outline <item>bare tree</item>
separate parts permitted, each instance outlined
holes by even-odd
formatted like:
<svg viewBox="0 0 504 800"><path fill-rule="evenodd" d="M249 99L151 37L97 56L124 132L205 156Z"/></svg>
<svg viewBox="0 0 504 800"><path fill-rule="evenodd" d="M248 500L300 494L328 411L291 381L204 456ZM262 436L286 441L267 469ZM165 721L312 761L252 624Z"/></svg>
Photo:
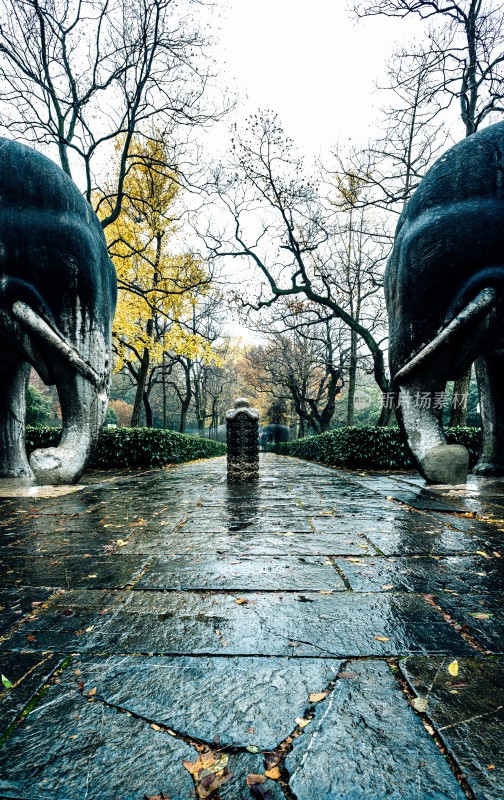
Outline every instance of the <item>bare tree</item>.
<svg viewBox="0 0 504 800"><path fill-rule="evenodd" d="M337 184L358 184L359 191L353 198L354 209L373 208L399 216L405 204L442 148L445 140L445 119L438 119L442 109L433 97L428 57L420 54L412 76L402 53L398 53L387 66L388 84L380 89L387 94L388 99L381 111L380 125L383 132L365 147L333 148L326 169L328 173ZM382 231L392 240L392 230Z"/></svg>
<svg viewBox="0 0 504 800"><path fill-rule="evenodd" d="M228 170L221 170L215 177L215 191L230 220L230 230L220 233L212 223L203 235L212 258L245 259L256 271L255 298L246 299L242 290L236 293L238 301L258 310L273 305L278 299L301 295L312 303L323 307L352 330L370 353L373 364L373 373L381 390L386 393L389 387L382 345L363 320L356 319L348 305L347 298L338 281L339 256L334 246L333 235L338 235L335 207L322 201L317 185L305 177L302 162L294 155L292 142L284 134L275 117L260 113L252 118L245 136L235 135L233 161Z"/></svg>
<svg viewBox="0 0 504 800"><path fill-rule="evenodd" d="M305 437L308 426L315 434L328 430L335 411L337 397L341 395L344 384L349 348L348 331L337 318L319 307L297 301L289 300L280 303L276 309L254 323L254 328L262 334L268 343L249 348L246 358L245 379L258 393L270 396L273 402L284 406L290 404L298 418L299 438Z"/></svg>
<svg viewBox="0 0 504 800"><path fill-rule="evenodd" d="M193 305L192 316L184 324L186 331L195 341L205 341L207 345L206 350L202 352L195 349L193 355L173 350L165 353L165 357L157 372L157 380L163 380L166 386L170 386L177 396L180 404L180 415L179 432L185 432L189 410L193 402L199 433L203 436L207 417L211 416L207 403L209 396L208 387L210 374L214 368L220 366L222 361L217 341L222 337L223 321L223 299L221 293L216 290L201 298L200 304Z"/></svg>
<svg viewBox="0 0 504 800"><path fill-rule="evenodd" d="M425 58L429 62L427 68L431 77L431 96L443 94L445 106L455 100L459 102L461 119L464 124L466 137L475 132L487 118L504 110L504 61L503 38L504 26L503 3L492 0L359 0L353 4L357 16L383 15L393 17L416 15L429 22L427 46L410 52L404 51L402 57L414 66L420 63L425 69ZM411 72L412 78L415 73L414 67Z"/></svg>
<svg viewBox="0 0 504 800"><path fill-rule="evenodd" d="M211 65L207 56L207 41L195 24L196 12L205 4L203 0L72 0L4 0L0 14L0 128L16 137L57 149L61 167L83 185L87 199L91 202L99 182L97 176L111 153L111 142L120 142L120 166L113 195L108 196L110 208L102 220L104 228L116 220L121 210L124 180L133 137L155 117L157 126L172 131L178 128L177 141L181 141L181 126L191 127L219 116L222 111L206 103L206 89L212 78Z"/></svg>
<svg viewBox="0 0 504 800"><path fill-rule="evenodd" d="M338 235L333 238L338 264L335 279L340 293L346 297L346 304L352 317L375 334L384 329L385 311L382 284L383 267L388 246L388 235L380 220L371 214L369 200L365 200L369 193L369 184L366 177L343 165L342 159L338 157L339 173L326 172L332 180L331 204L337 209ZM356 381L359 356L359 338L355 329L349 329L350 344L347 385L347 425L353 425L354 419Z"/></svg>

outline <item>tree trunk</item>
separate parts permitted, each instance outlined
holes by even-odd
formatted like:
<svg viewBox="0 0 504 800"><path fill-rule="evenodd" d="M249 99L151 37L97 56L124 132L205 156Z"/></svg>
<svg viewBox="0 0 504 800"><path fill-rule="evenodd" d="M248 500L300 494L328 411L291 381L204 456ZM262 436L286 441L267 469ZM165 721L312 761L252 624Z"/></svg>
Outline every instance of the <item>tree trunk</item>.
<svg viewBox="0 0 504 800"><path fill-rule="evenodd" d="M383 427L387 426L391 423L394 413L394 409L390 408L387 408L385 404L383 404L381 410L380 415L376 424L378 426L383 426Z"/></svg>
<svg viewBox="0 0 504 800"><path fill-rule="evenodd" d="M148 392L144 391L143 396L143 401L145 413L146 427L151 428L153 427L153 416L152 409Z"/></svg>
<svg viewBox="0 0 504 800"><path fill-rule="evenodd" d="M305 438L306 434L306 423L304 418L300 415L298 417L298 434L297 438L300 439Z"/></svg>
<svg viewBox="0 0 504 800"><path fill-rule="evenodd" d="M467 399L471 376L471 367L466 372L461 375L454 383L453 397L449 423L450 427L457 426L465 426L467 421Z"/></svg>
<svg viewBox="0 0 504 800"><path fill-rule="evenodd" d="M189 358L186 363L180 362L184 371L185 379L185 394L182 398L181 392L179 392L179 398L181 403L181 407L179 428L179 432L184 433L185 431L187 420L187 416L193 393L191 383L191 363Z"/></svg>
<svg viewBox="0 0 504 800"><path fill-rule="evenodd" d="M348 375L348 387L347 410L347 425L351 427L354 423L355 399L357 362L357 334L352 330L350 334L351 338L350 359Z"/></svg>
<svg viewBox="0 0 504 800"><path fill-rule="evenodd" d="M187 418L188 411L190 403L190 398L186 397L182 403L181 407L179 429L179 433L184 433L186 428Z"/></svg>
<svg viewBox="0 0 504 800"><path fill-rule="evenodd" d="M143 352L142 359L138 375L138 380L130 427L134 428L139 426L142 403L144 395L149 365L149 351L146 347Z"/></svg>
<svg viewBox="0 0 504 800"><path fill-rule="evenodd" d="M162 400L163 422L163 428L166 429L167 427L167 404L166 381L165 366L164 361L165 363L165 357L163 353L162 378Z"/></svg>

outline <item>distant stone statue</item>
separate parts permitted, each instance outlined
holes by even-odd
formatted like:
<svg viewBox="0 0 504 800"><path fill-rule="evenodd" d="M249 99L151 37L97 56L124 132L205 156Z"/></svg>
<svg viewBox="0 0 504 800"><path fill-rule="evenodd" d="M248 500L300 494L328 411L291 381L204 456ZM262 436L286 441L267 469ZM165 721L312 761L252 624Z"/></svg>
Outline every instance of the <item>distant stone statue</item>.
<svg viewBox="0 0 504 800"><path fill-rule="evenodd" d="M288 426L275 423L270 423L260 429L259 440L260 445L263 450L267 450L273 446L280 443L290 441L290 430Z"/></svg>
<svg viewBox="0 0 504 800"><path fill-rule="evenodd" d="M238 398L235 403L235 408L226 412L227 439L227 470L228 480L233 481L259 479L259 412L251 407L249 401L245 398Z"/></svg>
<svg viewBox="0 0 504 800"><path fill-rule="evenodd" d="M441 426L439 409L447 381L457 379L475 360L479 387L483 432L483 444L475 472L484 475L504 475L504 172L504 121L471 135L447 151L428 172L407 204L398 222L393 250L387 266L385 284L390 326L389 356L393 385L399 401L397 415L419 469L428 481L436 483L461 483L467 479L468 451L459 445L448 445Z"/></svg>
<svg viewBox="0 0 504 800"><path fill-rule="evenodd" d="M111 344L111 323L116 303L117 281L100 222L71 179L51 160L18 142L0 139L0 477L34 477L40 484L76 482L80 478L97 440L107 407L110 376ZM46 384L56 384L62 413L62 437L58 447L35 450L28 461L24 444L26 388L30 367L34 367Z"/></svg>

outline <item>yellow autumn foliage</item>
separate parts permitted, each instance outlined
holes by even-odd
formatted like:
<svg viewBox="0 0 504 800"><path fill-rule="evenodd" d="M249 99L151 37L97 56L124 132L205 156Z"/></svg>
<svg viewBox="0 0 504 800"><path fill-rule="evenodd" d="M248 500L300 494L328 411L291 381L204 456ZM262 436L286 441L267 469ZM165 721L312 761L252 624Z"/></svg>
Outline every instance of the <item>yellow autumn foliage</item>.
<svg viewBox="0 0 504 800"><path fill-rule="evenodd" d="M215 358L210 344L201 336L192 333L183 326L190 321L194 307L200 297L209 291L209 281L204 262L191 252L174 252L178 230L176 218L180 209L176 206L181 191L175 175L166 165L170 163L167 145L161 136L144 140L137 137L132 143L124 184L125 195L120 216L105 231L110 254L116 268L118 279L118 303L113 325L114 346L117 354L116 371L120 371L126 362L140 362L147 350L149 366L162 363L163 353L168 351L209 362ZM105 193L99 200L99 215L103 217L110 213L114 198L109 199Z"/></svg>

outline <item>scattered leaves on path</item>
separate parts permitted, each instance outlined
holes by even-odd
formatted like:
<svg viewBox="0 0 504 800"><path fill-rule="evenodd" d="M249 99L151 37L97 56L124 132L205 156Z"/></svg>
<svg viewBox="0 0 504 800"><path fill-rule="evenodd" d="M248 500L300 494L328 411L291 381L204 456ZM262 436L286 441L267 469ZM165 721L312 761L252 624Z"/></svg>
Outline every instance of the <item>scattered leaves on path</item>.
<svg viewBox="0 0 504 800"><path fill-rule="evenodd" d="M196 796L201 800L216 800L218 790L228 782L232 777L232 773L227 769L228 757L225 753L217 753L210 750L206 750L199 753L195 762L184 760L183 765L190 773L194 777Z"/></svg>
<svg viewBox="0 0 504 800"><path fill-rule="evenodd" d="M8 689L13 687L13 685L9 679L4 675L2 673L1 677L2 683L4 687Z"/></svg>

